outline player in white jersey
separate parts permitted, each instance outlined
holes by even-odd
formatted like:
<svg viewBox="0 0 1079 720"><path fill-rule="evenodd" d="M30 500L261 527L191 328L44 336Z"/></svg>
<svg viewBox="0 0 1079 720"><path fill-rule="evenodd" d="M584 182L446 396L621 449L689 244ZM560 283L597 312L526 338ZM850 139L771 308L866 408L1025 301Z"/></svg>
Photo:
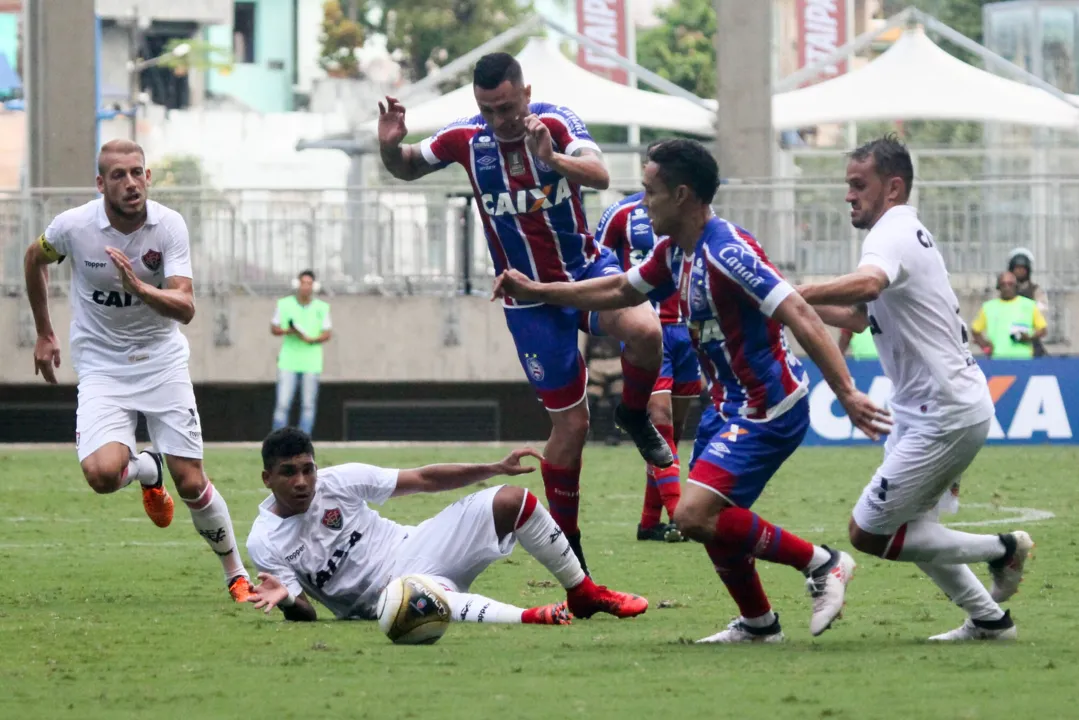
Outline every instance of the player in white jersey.
<svg viewBox="0 0 1079 720"><path fill-rule="evenodd" d="M566 536L531 491L502 484L466 496L417 526L404 526L381 516L371 507L403 495L454 490L502 475L521 475L536 470L521 464L523 457L543 458L531 449L516 450L500 462L491 464L436 464L414 469L388 469L355 462L318 469L311 440L301 429L286 427L273 432L262 442L263 481L272 494L262 502L246 544L261 581L250 600L268 613L277 606L288 620L311 621L317 618L309 597L316 599L339 619L373 619L380 591L394 578L409 574L432 575L447 591L454 621L547 624L568 624L571 616L588 618L599 611L626 618L646 612L647 599L598 587L585 573ZM508 557L517 542L556 577L567 593L567 601L526 610L468 592L477 576L496 560Z"/></svg>
<svg viewBox="0 0 1079 720"><path fill-rule="evenodd" d="M238 550L227 504L204 473L201 426L188 369L189 346L177 323L189 324L195 313L188 232L181 214L146 198L150 177L140 145L119 139L103 145L98 160L97 188L102 197L56 216L42 235L30 245L24 261L27 290L36 325L35 368L47 382L56 384L55 368L60 367L60 347L50 321L48 297L48 265L67 260L71 271L71 355L79 386L75 441L86 483L97 493L112 493L137 480L141 485L145 512L158 527L171 524L174 504L163 484L163 465L167 465L180 496L189 507L194 525L222 562L229 592L237 602L245 601L252 588ZM137 412L144 415L154 450L136 451Z"/></svg>
<svg viewBox="0 0 1079 720"><path fill-rule="evenodd" d="M933 237L908 202L914 171L908 151L893 135L863 145L851 154L846 173L852 225L868 231L857 271L828 282L798 288L828 324L858 332L870 327L884 372L895 388L890 403L896 426L886 441L884 459L854 508L850 524L850 540L858 550L886 559L916 563L969 617L959 629L930 638L936 640L1011 639L1018 634L1010 615L997 605L1016 593L1033 541L1025 531L982 536L948 529L938 522L938 505L986 442L994 409L986 379L969 351L967 329L942 256ZM967 564L987 561L993 582L989 593Z"/></svg>

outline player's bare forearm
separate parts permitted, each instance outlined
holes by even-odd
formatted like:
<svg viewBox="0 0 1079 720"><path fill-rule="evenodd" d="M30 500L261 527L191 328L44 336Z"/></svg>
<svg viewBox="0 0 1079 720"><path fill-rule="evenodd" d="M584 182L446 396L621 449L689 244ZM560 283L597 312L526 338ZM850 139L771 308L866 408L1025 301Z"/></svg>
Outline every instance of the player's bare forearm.
<svg viewBox="0 0 1079 720"><path fill-rule="evenodd" d="M290 606L286 607L282 605L278 605L287 621L302 622L313 622L317 620L317 613L305 596L300 596L295 598L294 603Z"/></svg>
<svg viewBox="0 0 1079 720"><path fill-rule="evenodd" d="M809 305L833 305L846 306L862 304L876 300L889 283L882 270L869 266L827 282L800 286L796 289Z"/></svg>
<svg viewBox="0 0 1079 720"><path fill-rule="evenodd" d="M592 150L586 149L573 156L555 152L549 162L551 168L572 183L599 190L607 190L610 184L610 178L608 170L601 157Z"/></svg>
<svg viewBox="0 0 1079 720"><path fill-rule="evenodd" d="M24 260L24 271L27 293L35 323L37 336L46 336L53 334L48 299L48 267L49 261L44 256L36 241L28 248Z"/></svg>
<svg viewBox="0 0 1079 720"><path fill-rule="evenodd" d="M283 336L288 334L288 330L277 325L271 324L271 334L275 336Z"/></svg>
<svg viewBox="0 0 1079 720"><path fill-rule="evenodd" d="M393 177L406 181L412 181L420 178L434 171L435 167L426 162L419 147L415 145L380 145L380 156L384 165Z"/></svg>
<svg viewBox="0 0 1079 720"><path fill-rule="evenodd" d="M571 307L586 311L599 311L634 307L648 301L648 297L631 285L624 273L578 282L537 283L534 295L536 300L550 304Z"/></svg>
<svg viewBox="0 0 1079 720"><path fill-rule="evenodd" d="M445 464L434 464L399 472L395 496L399 496L420 493L436 493L460 489L489 479L501 475L501 468L496 464L443 463Z"/></svg>
<svg viewBox="0 0 1079 720"><path fill-rule="evenodd" d="M818 305L813 307L825 324L830 326L857 333L863 332L868 325L868 316L864 305L852 306ZM841 351L845 350L845 346L840 346Z"/></svg>
<svg viewBox="0 0 1079 720"><path fill-rule="evenodd" d="M167 279L167 288L157 288L145 283L140 283L135 294L148 306L160 315L177 321L183 324L188 324L193 320L195 313L195 303L192 285L190 278L171 277Z"/></svg>
<svg viewBox="0 0 1079 720"><path fill-rule="evenodd" d="M321 344L326 342L332 337L332 331L326 330L316 337L311 339L311 344Z"/></svg>
<svg viewBox="0 0 1079 720"><path fill-rule="evenodd" d="M801 346L821 371L824 378L839 399L848 396L856 390L843 357L820 317L797 293L792 293L780 304L773 316L789 328Z"/></svg>

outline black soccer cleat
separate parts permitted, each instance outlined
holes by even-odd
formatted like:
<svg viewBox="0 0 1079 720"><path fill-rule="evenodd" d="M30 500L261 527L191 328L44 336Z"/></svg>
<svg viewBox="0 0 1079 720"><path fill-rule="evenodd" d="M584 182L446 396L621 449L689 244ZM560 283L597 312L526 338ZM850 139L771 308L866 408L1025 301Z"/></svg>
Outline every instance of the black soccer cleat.
<svg viewBox="0 0 1079 720"><path fill-rule="evenodd" d="M647 528L639 524L637 530L637 541L653 541L673 543L683 541L683 536L673 523L657 523L657 524Z"/></svg>
<svg viewBox="0 0 1079 720"><path fill-rule="evenodd" d="M646 410L631 410L623 404L619 404L615 411L616 424L630 436L645 461L658 468L667 468L674 464L674 456L670 447L651 421Z"/></svg>

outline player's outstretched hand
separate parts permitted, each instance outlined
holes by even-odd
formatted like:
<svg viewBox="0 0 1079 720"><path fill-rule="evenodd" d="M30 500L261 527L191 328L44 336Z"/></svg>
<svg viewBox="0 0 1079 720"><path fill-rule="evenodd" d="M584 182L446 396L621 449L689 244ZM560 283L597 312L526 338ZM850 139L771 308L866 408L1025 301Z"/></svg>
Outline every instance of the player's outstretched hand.
<svg viewBox="0 0 1079 720"><path fill-rule="evenodd" d="M889 413L875 404L868 396L855 389L848 397L840 398L840 402L854 425L874 441L879 440L881 436L886 435L892 430L892 420Z"/></svg>
<svg viewBox="0 0 1079 720"><path fill-rule="evenodd" d="M526 130L526 148L541 161L549 162L554 153L552 140L549 129L536 114L530 114L524 118Z"/></svg>
<svg viewBox="0 0 1079 720"><path fill-rule="evenodd" d="M40 374L48 384L58 384L54 369L59 367L61 363L59 344L54 333L50 333L46 335L39 335L36 340L34 352L35 375Z"/></svg>
<svg viewBox="0 0 1079 720"><path fill-rule="evenodd" d="M538 460L543 461L542 455L530 448L521 448L511 452L508 456L495 465L500 475L515 476L534 472L536 468L531 466L522 465L521 460L526 457L532 457Z"/></svg>
<svg viewBox="0 0 1079 720"><path fill-rule="evenodd" d="M502 272L494 281L491 301L507 297L519 300L529 301L538 299L534 294L534 288L539 285L519 271L514 269L509 269Z"/></svg>
<svg viewBox="0 0 1079 720"><path fill-rule="evenodd" d="M261 572L257 576L260 581L260 585L254 586L254 592L246 600L254 604L256 609L263 609L266 614L270 613L277 604L288 597L288 590L276 577L269 573Z"/></svg>
<svg viewBox="0 0 1079 720"><path fill-rule="evenodd" d="M380 145L396 146L400 144L407 135L407 129L405 123L405 107L395 98L386 95L385 106L381 100L378 104L379 108L378 137Z"/></svg>
<svg viewBox="0 0 1079 720"><path fill-rule="evenodd" d="M138 294L140 288L141 282L137 277L130 261L124 253L112 247L105 247L106 252L119 272L120 278L123 286L126 291L133 294Z"/></svg>

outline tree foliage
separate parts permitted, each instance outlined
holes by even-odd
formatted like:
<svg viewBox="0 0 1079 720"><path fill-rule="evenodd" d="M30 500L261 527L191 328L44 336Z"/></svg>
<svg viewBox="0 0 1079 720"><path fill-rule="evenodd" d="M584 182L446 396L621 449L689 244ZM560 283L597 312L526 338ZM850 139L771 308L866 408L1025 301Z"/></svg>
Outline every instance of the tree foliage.
<svg viewBox="0 0 1079 720"><path fill-rule="evenodd" d="M716 55L713 43L717 28L716 14L712 0L676 0L672 4L658 11L659 25L637 32L637 61L642 66L703 98L716 97Z"/></svg>
<svg viewBox="0 0 1079 720"><path fill-rule="evenodd" d="M361 71L354 51L363 46L365 38L365 30L362 24L349 16L359 13L362 8L357 0L353 0L347 9L348 15L339 0L327 0L323 5L323 19L320 37L321 47L318 65L329 74L333 76L352 78L359 77Z"/></svg>

